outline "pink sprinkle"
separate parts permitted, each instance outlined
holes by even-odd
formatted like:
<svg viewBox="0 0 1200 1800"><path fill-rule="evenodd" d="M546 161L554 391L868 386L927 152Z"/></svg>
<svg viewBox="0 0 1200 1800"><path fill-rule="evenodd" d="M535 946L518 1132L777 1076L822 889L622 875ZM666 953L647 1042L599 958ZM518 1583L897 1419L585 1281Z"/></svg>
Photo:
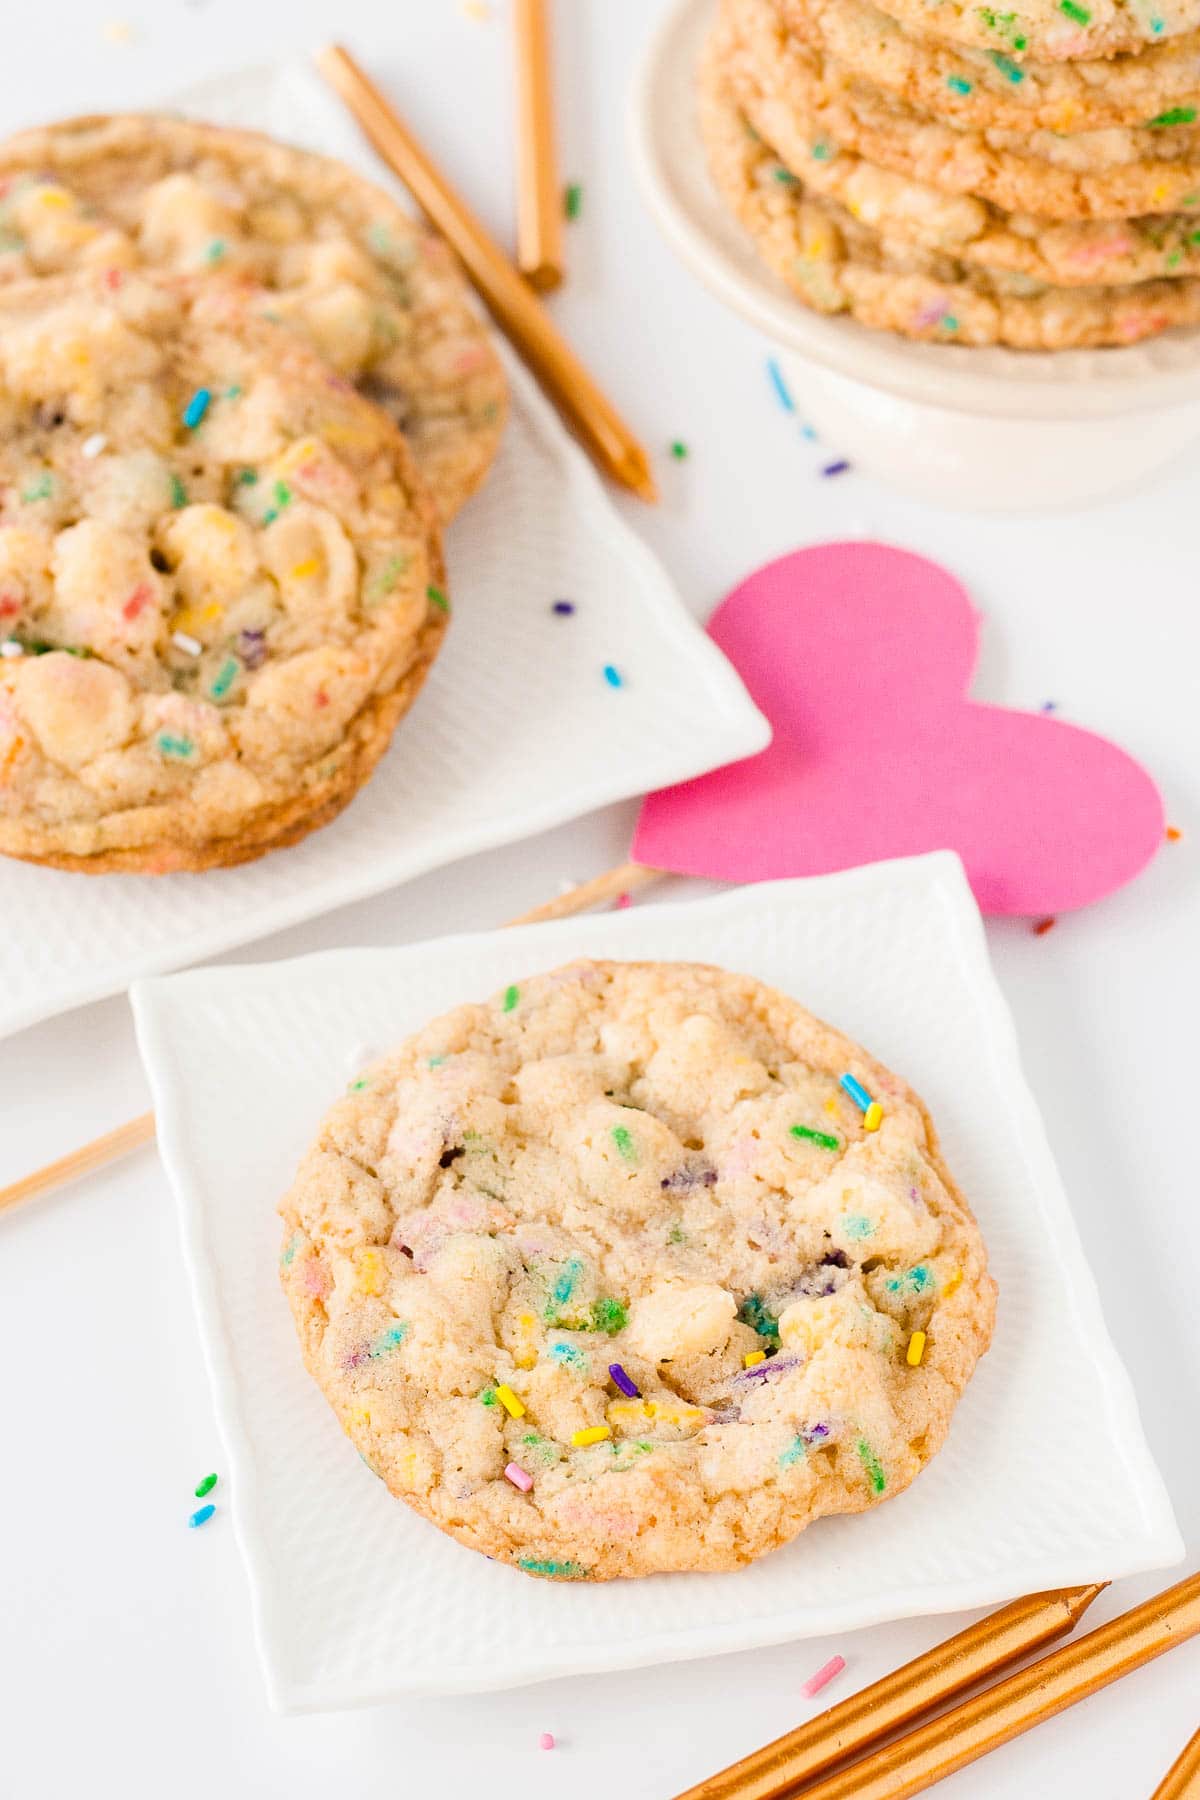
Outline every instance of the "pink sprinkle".
<svg viewBox="0 0 1200 1800"><path fill-rule="evenodd" d="M808 1699L814 1696L846 1668L845 1659L837 1654L805 1682L801 1688L801 1694Z"/></svg>
<svg viewBox="0 0 1200 1800"><path fill-rule="evenodd" d="M548 1732L543 1732L539 1737L538 1743L541 1750L550 1750L555 1748L555 1738L553 1734Z"/></svg>
<svg viewBox="0 0 1200 1800"><path fill-rule="evenodd" d="M507 1479L522 1492L529 1492L533 1485L532 1477L522 1468L514 1462L506 1466L504 1473Z"/></svg>
<svg viewBox="0 0 1200 1800"><path fill-rule="evenodd" d="M110 268L105 273L105 281L106 285L109 289L114 291L120 288L122 284L122 272L116 268Z"/></svg>
<svg viewBox="0 0 1200 1800"><path fill-rule="evenodd" d="M124 618L131 623L140 613L154 598L153 591L147 583L140 583L125 602L121 610Z"/></svg>
<svg viewBox="0 0 1200 1800"><path fill-rule="evenodd" d="M632 905L632 897L630 893L626 891L618 895L615 904L615 910L621 910L626 909Z"/></svg>

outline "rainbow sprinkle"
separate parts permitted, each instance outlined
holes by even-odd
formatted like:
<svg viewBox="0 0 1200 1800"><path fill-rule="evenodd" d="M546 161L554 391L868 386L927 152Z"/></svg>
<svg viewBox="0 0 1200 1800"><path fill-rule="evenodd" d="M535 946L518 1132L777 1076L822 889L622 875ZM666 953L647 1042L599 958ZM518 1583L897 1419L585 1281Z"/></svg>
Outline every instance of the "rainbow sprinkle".
<svg viewBox="0 0 1200 1800"><path fill-rule="evenodd" d="M743 1357L743 1367L747 1369L754 1367L766 1360L766 1351L758 1350L746 1353Z"/></svg>
<svg viewBox="0 0 1200 1800"><path fill-rule="evenodd" d="M1051 916L1037 921L1032 928L1034 934L1040 936L1045 935L1057 922L1055 917Z"/></svg>
<svg viewBox="0 0 1200 1800"><path fill-rule="evenodd" d="M688 447L683 441L677 440L671 443L670 448L670 452L673 458L680 461L685 460L688 455Z"/></svg>
<svg viewBox="0 0 1200 1800"><path fill-rule="evenodd" d="M632 1161L636 1159L636 1150L629 1130L621 1124L612 1128L611 1136L618 1151L623 1160Z"/></svg>
<svg viewBox="0 0 1200 1800"><path fill-rule="evenodd" d="M195 391L182 414L182 421L185 427L190 430L196 429L204 419L211 402L211 393L209 389L202 387Z"/></svg>
<svg viewBox="0 0 1200 1800"><path fill-rule="evenodd" d="M853 1075L847 1072L840 1077L839 1084L864 1114L872 1104L871 1097L865 1088L856 1079Z"/></svg>
<svg viewBox="0 0 1200 1800"><path fill-rule="evenodd" d="M804 1125L796 1124L789 1128L790 1135L798 1139L813 1142L816 1146L829 1151L836 1151L839 1147L839 1139L834 1135L826 1133Z"/></svg>
<svg viewBox="0 0 1200 1800"><path fill-rule="evenodd" d="M883 1110L881 1104L876 1100L872 1100L864 1115L863 1122L864 1129L869 1132L878 1131L883 1118Z"/></svg>
<svg viewBox="0 0 1200 1800"><path fill-rule="evenodd" d="M571 1442L574 1447L586 1447L606 1440L611 1437L611 1431L609 1425L596 1425L575 1431L572 1435Z"/></svg>
<svg viewBox="0 0 1200 1800"><path fill-rule="evenodd" d="M544 1732L539 1735L538 1745L541 1750L546 1751L554 1749L556 1740L553 1734L549 1732Z"/></svg>
<svg viewBox="0 0 1200 1800"><path fill-rule="evenodd" d="M505 991L501 1010L505 1013L511 1013L519 1003L520 991L518 985L510 985Z"/></svg>
<svg viewBox="0 0 1200 1800"><path fill-rule="evenodd" d="M972 84L960 76L952 75L947 78L946 85L953 91L963 96L968 95L972 90Z"/></svg>
<svg viewBox="0 0 1200 1800"><path fill-rule="evenodd" d="M195 746L192 740L185 736L174 736L168 733L160 733L156 740L156 746L163 757L174 760L189 760L193 754Z"/></svg>
<svg viewBox="0 0 1200 1800"><path fill-rule="evenodd" d="M865 1438L859 1438L856 1447L856 1452L869 1478L873 1491L877 1494L882 1493L886 1486L886 1475L879 1460Z"/></svg>
<svg viewBox="0 0 1200 1800"><path fill-rule="evenodd" d="M906 1361L909 1367L918 1367L922 1360L926 1343L926 1332L917 1330L913 1333L909 1341L906 1354Z"/></svg>
<svg viewBox="0 0 1200 1800"><path fill-rule="evenodd" d="M640 1398L640 1390L619 1363L609 1365L609 1375L614 1383L622 1393L631 1398Z"/></svg>
<svg viewBox="0 0 1200 1800"><path fill-rule="evenodd" d="M603 670L603 678L611 688L619 688L623 686L623 677L615 666L611 664L605 664Z"/></svg>
<svg viewBox="0 0 1200 1800"><path fill-rule="evenodd" d="M576 609L575 603L564 599L554 601L552 608L553 613L560 616L574 615Z"/></svg>
<svg viewBox="0 0 1200 1800"><path fill-rule="evenodd" d="M427 598L429 602L443 612L448 614L450 610L449 603L443 591L435 585L431 584L427 586Z"/></svg>
<svg viewBox="0 0 1200 1800"><path fill-rule="evenodd" d="M847 459L838 459L824 466L821 471L822 476L826 478L833 477L848 471L851 466Z"/></svg>
<svg viewBox="0 0 1200 1800"><path fill-rule="evenodd" d="M801 1687L802 1696L812 1698L846 1668L845 1659L837 1654L812 1675Z"/></svg>
<svg viewBox="0 0 1200 1800"><path fill-rule="evenodd" d="M563 1561L528 1558L520 1558L517 1565L527 1573L561 1579L588 1579L588 1571L581 1565L573 1561Z"/></svg>
<svg viewBox="0 0 1200 1800"><path fill-rule="evenodd" d="M496 1384L494 1392L496 1397L510 1416L516 1419L524 1416L526 1412L525 1406L508 1384Z"/></svg>
<svg viewBox="0 0 1200 1800"><path fill-rule="evenodd" d="M787 386L777 361L772 358L767 361L766 367L774 390L784 410L794 413L796 409L794 401Z"/></svg>
<svg viewBox="0 0 1200 1800"><path fill-rule="evenodd" d="M215 1513L215 1505L209 1503L196 1510L189 1518L188 1522L189 1528L197 1528L204 1525Z"/></svg>
<svg viewBox="0 0 1200 1800"><path fill-rule="evenodd" d="M581 183L572 183L567 185L564 192L564 212L567 219L571 221L577 220L581 214L583 201L583 188Z"/></svg>
<svg viewBox="0 0 1200 1800"><path fill-rule="evenodd" d="M526 1493L530 1491L534 1485L532 1477L522 1468L514 1462L510 1462L505 1468L504 1473L505 1477L513 1486Z"/></svg>
<svg viewBox="0 0 1200 1800"><path fill-rule="evenodd" d="M194 1489L194 1495L198 1498L203 1498L217 1485L218 1477L216 1473L210 1473L204 1477Z"/></svg>

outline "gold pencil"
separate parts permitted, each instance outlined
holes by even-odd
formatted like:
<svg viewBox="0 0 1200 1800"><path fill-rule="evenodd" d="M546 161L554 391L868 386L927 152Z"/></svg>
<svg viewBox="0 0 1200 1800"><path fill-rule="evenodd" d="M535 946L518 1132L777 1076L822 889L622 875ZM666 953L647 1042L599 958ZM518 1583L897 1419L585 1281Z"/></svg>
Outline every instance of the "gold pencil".
<svg viewBox="0 0 1200 1800"><path fill-rule="evenodd" d="M542 293L558 286L563 278L563 205L556 150L547 0L514 0L513 26L516 62L517 114L517 261L520 271L535 289Z"/></svg>
<svg viewBox="0 0 1200 1800"><path fill-rule="evenodd" d="M412 193L419 206L454 249L494 317L576 429L595 460L617 480L650 502L659 498L646 453L558 331L532 290L457 192L448 183L369 77L343 47L331 44L317 55L317 66L351 110L368 138Z"/></svg>
<svg viewBox="0 0 1200 1800"><path fill-rule="evenodd" d="M1155 1791L1150 1800L1197 1800L1200 1795L1200 1729L1192 1737Z"/></svg>

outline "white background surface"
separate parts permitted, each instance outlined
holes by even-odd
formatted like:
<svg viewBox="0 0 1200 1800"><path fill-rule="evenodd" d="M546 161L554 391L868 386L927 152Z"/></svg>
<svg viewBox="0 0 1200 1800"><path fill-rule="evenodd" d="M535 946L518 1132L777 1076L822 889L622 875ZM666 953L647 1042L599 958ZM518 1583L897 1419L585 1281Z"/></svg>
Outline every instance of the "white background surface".
<svg viewBox="0 0 1200 1800"><path fill-rule="evenodd" d="M624 155L623 97L632 60L658 8L648 0L558 0L564 175L586 183L584 216L570 233L571 286L554 305L569 332L650 446L686 439L688 462L660 461L664 506L628 509L701 614L759 561L805 542L866 531L941 558L967 582L988 619L977 694L1027 707L1054 698L1065 716L1114 735L1155 771L1183 837L1127 892L1037 938L1020 922L989 927L992 951L1104 1301L1195 1564L1200 1561L1200 1451L1195 1422L1199 1226L1194 1169L1200 843L1200 696L1196 537L1198 456L1151 491L1085 515L1008 521L939 514L892 498L852 474L824 483L817 470L837 446L811 446L770 398L762 342L703 294L660 246L633 193ZM146 1154L0 1226L0 1355L3 1359L0 1684L5 1698L0 1793L27 1800L77 1793L149 1797L461 1794L662 1800L809 1714L799 1684L834 1649L850 1664L829 1701L941 1637L946 1622L920 1621L820 1644L475 1698L300 1719L269 1715L252 1649L245 1581L222 1515L198 1534L185 1530L192 1485L216 1461L211 1410L168 1198L154 1156ZM509 74L503 8L479 25L450 0L244 2L61 0L8 21L2 123L141 102L207 74L303 48L335 27L375 67L434 150L504 236L510 225ZM1190 1645L945 1784L946 1799L1141 1800L1200 1721L1200 1645ZM17 1174L146 1106L127 1010L118 1000L34 1029L0 1048L0 1181ZM270 955L489 925L624 856L634 809L628 805L269 940ZM1097 1621L1150 1591L1155 1580L1126 1582L1092 1609ZM116 17L134 25L135 43L111 43L103 28ZM559 1735L555 1753L536 1750L541 1730Z"/></svg>

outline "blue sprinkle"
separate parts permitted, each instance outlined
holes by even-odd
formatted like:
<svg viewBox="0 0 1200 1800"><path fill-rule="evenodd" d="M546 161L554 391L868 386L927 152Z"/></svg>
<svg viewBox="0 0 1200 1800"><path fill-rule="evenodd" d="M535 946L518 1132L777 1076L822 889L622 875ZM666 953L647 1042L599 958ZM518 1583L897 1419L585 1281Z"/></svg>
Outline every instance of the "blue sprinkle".
<svg viewBox="0 0 1200 1800"><path fill-rule="evenodd" d="M192 395L182 416L183 424L189 429L195 429L203 420L211 401L211 392L206 388L201 387Z"/></svg>
<svg viewBox="0 0 1200 1800"><path fill-rule="evenodd" d="M553 604L553 613L563 616L575 614L576 609L575 603L567 600L556 600Z"/></svg>
<svg viewBox="0 0 1200 1800"><path fill-rule="evenodd" d="M213 1515L216 1509L214 1504L209 1503L196 1510L190 1517L188 1521L189 1528L197 1528L204 1525Z"/></svg>
<svg viewBox="0 0 1200 1800"><path fill-rule="evenodd" d="M871 1097L862 1085L850 1073L845 1073L840 1078L840 1086L865 1113L871 1104Z"/></svg>
<svg viewBox="0 0 1200 1800"><path fill-rule="evenodd" d="M1040 710L1043 713L1054 713L1057 709L1057 701L1049 700L1042 703Z"/></svg>
<svg viewBox="0 0 1200 1800"><path fill-rule="evenodd" d="M807 423L802 423L800 428L802 437L807 441L814 442L818 440L818 435L814 427Z"/></svg>
<svg viewBox="0 0 1200 1800"><path fill-rule="evenodd" d="M623 686L623 677L614 665L606 664L603 670L603 677L611 688L619 688Z"/></svg>
<svg viewBox="0 0 1200 1800"><path fill-rule="evenodd" d="M848 460L840 459L823 466L821 473L823 477L831 477L836 476L849 470L851 466Z"/></svg>
<svg viewBox="0 0 1200 1800"><path fill-rule="evenodd" d="M796 412L795 404L776 360L772 358L767 360L768 373L778 399L787 412Z"/></svg>

